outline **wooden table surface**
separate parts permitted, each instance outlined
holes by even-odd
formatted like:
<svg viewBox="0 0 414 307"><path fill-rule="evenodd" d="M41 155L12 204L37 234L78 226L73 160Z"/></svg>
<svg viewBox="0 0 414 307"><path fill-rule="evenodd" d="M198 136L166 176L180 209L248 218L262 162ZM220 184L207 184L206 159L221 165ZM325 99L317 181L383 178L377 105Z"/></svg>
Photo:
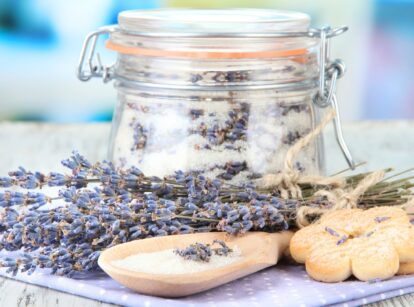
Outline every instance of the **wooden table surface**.
<svg viewBox="0 0 414 307"><path fill-rule="evenodd" d="M53 124L7 123L0 123L0 175L6 174L8 170L21 166L42 171L61 170L60 160L68 156L73 149L77 149L92 161L103 160L106 156L106 148L109 135L109 124L58 125ZM351 149L357 161L370 161L367 165L361 167L359 171L372 170L393 166L398 170L403 170L414 166L414 122L402 121L389 121L387 122L369 122L347 123L344 127L344 132L350 144ZM80 307L115 306L46 288L24 283L8 278L0 277L0 307L27 306L69 306ZM327 156L327 174L332 173L346 167L341 154L335 143L332 131L328 130L325 140ZM408 294L368 305L370 306L414 306L414 294Z"/></svg>

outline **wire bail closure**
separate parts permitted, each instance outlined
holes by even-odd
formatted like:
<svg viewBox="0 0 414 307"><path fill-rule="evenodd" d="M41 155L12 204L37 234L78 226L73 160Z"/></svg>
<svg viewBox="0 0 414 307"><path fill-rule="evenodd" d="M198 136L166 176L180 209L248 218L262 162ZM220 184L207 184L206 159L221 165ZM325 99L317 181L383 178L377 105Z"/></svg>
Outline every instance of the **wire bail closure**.
<svg viewBox="0 0 414 307"><path fill-rule="evenodd" d="M83 44L77 69L77 76L80 81L88 81L92 78L97 77L102 78L105 83L110 81L116 77L114 73L114 65L107 66L102 64L100 56L96 51L97 40L102 36L110 34L114 32L124 32L128 34L146 37L175 37L198 38L203 37L208 38L221 37L219 38L233 37L266 38L301 37L320 38L320 48L319 59L320 63L319 80L319 89L313 100L314 104L321 108L332 107L336 113L334 120L334 127L336 139L341 150L349 166L353 170L355 167L355 163L343 136L341 123L339 109L336 97L336 85L337 79L341 78L345 72L345 64L339 59L330 62L329 55L329 51L330 38L340 35L347 31L348 27L344 26L336 28L332 28L328 26L320 29L310 29L306 32L289 32L267 33L167 33L129 32L120 28L116 25L111 25L97 30L88 34Z"/></svg>
<svg viewBox="0 0 414 307"><path fill-rule="evenodd" d="M99 53L96 53L96 61L94 61L97 42L100 36L106 35L111 33L115 31L116 26L109 26L107 27L103 27L96 31L89 33L85 39L82 48L80 57L77 68L77 76L79 80L84 81L88 81L94 77L98 77L103 79L104 83L106 83L113 79L113 72L114 70L113 65L107 66L103 65ZM85 68L85 60L88 68Z"/></svg>
<svg viewBox="0 0 414 307"><path fill-rule="evenodd" d="M336 97L336 86L337 80L345 74L346 68L342 60L337 59L333 61L329 61L330 45L330 38L337 36L347 31L348 27L343 27L333 29L330 27L324 27L319 30L319 33L315 32L315 36L320 36L320 60L319 89L313 100L316 105L322 108L330 106L335 110L336 114L334 118L334 124L335 136L339 146L350 168L353 170L355 169L355 163L351 153L347 145L343 135L339 108Z"/></svg>

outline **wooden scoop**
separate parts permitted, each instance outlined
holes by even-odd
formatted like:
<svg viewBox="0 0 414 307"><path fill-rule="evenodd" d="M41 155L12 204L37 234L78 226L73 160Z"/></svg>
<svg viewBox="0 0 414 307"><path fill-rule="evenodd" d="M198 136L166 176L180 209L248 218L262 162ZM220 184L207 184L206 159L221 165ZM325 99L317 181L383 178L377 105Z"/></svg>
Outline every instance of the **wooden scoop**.
<svg viewBox="0 0 414 307"><path fill-rule="evenodd" d="M98 260L99 266L116 281L129 288L143 294L166 297L179 297L193 294L210 289L261 270L267 267L275 265L288 247L293 233L289 232L274 233L256 232L249 232L241 236L231 236L222 232L213 232L195 234L175 235L138 240L118 245L104 251ZM125 269L115 266L112 262L140 253L150 253L168 249L185 248L197 242L207 244L211 244L214 239L223 240L231 248L237 247L241 253L239 260L222 267L193 273L175 274L149 274Z"/></svg>

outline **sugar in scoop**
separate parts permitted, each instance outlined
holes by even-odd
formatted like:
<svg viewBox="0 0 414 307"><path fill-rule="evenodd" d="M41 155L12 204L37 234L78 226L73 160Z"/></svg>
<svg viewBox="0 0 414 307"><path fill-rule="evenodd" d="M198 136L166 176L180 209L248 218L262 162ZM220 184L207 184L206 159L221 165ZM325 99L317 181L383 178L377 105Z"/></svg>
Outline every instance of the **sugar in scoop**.
<svg viewBox="0 0 414 307"><path fill-rule="evenodd" d="M229 254L224 255L220 255L216 253L212 253L208 261L197 261L182 257L173 249L167 249L155 252L135 254L119 260L112 261L112 265L125 269L143 273L158 274L183 274L194 273L219 268L241 260L242 258L242 254L236 245Z"/></svg>

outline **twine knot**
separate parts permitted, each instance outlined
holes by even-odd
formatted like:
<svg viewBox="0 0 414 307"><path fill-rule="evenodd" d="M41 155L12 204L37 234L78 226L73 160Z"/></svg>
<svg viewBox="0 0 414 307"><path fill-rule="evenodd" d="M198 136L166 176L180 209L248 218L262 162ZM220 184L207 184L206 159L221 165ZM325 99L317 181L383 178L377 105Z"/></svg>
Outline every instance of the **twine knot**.
<svg viewBox="0 0 414 307"><path fill-rule="evenodd" d="M305 136L297 141L287 152L284 163L284 168L279 174L269 174L258 180L258 184L266 188L274 188L278 190L282 199L295 198L297 199L302 198L302 192L299 184L309 184L313 186L317 185L326 186L330 186L334 188L343 187L345 184L345 180L337 177L309 176L299 173L294 166L294 161L296 157L303 149L305 147L318 136L329 122L335 117L336 113L334 109L331 109L318 126Z"/></svg>
<svg viewBox="0 0 414 307"><path fill-rule="evenodd" d="M284 168L279 174L268 174L257 182L266 188L274 188L278 190L282 198L286 199L291 198L302 198L301 184L308 184L312 186L326 186L328 189L317 191L314 196L325 197L332 206L323 208L313 205L305 205L298 208L296 215L296 219L298 227L303 227L310 224L309 216L322 215L328 211L349 208L347 209L357 208L359 198L371 187L378 183L384 178L385 171L378 171L371 173L362 179L355 188L351 189L345 190L346 182L345 178L302 175L294 168L294 160L300 151L318 136L329 122L335 117L336 113L334 109L331 109L318 126L305 136L301 138L288 150L284 163Z"/></svg>
<svg viewBox="0 0 414 307"><path fill-rule="evenodd" d="M332 206L325 208L306 206L302 206L298 208L296 221L299 228L301 228L310 224L309 217L313 215L322 215L329 211L343 209L350 209L357 208L359 199L368 189L381 181L385 175L384 171L380 170L369 174L362 179L355 188L347 191L339 188L331 191L327 190L321 190L315 193L314 196L325 197Z"/></svg>
<svg viewBox="0 0 414 307"><path fill-rule="evenodd" d="M302 198L302 192L298 184L300 177L299 173L288 170L288 171L277 173L279 174L270 174L265 176L262 181L261 185L266 188L270 188L275 187L277 188L280 194L283 199L288 199L289 197L296 198Z"/></svg>

